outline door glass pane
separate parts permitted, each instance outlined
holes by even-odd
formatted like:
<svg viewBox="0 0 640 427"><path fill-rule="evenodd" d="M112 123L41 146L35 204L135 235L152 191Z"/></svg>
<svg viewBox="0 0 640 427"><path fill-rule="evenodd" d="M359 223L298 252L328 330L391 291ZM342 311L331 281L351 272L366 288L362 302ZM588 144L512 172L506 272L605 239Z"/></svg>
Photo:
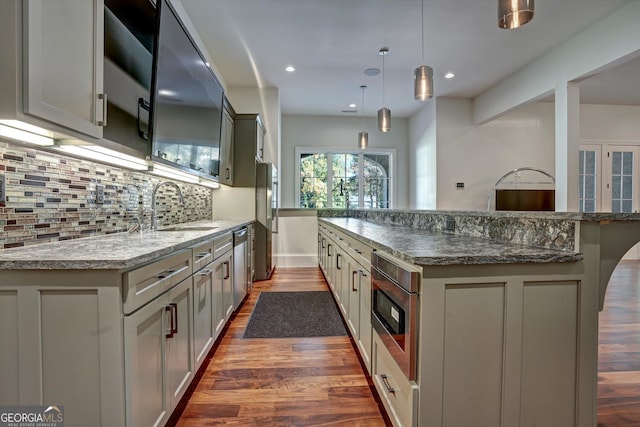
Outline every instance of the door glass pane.
<svg viewBox="0 0 640 427"><path fill-rule="evenodd" d="M632 212L633 206L633 152L627 151L623 152L619 151L611 153L612 159L612 192L611 211L616 213L623 212Z"/></svg>
<svg viewBox="0 0 640 427"><path fill-rule="evenodd" d="M596 183L597 161L596 151L586 150L579 151L579 207L581 212L594 212L596 204L596 195L597 187Z"/></svg>

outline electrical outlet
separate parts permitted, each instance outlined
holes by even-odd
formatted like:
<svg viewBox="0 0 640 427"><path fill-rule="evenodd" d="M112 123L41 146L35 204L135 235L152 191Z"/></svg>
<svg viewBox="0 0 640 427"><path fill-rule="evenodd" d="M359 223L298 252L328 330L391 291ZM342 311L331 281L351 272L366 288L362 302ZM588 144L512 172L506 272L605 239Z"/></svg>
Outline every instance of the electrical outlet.
<svg viewBox="0 0 640 427"><path fill-rule="evenodd" d="M96 203L99 204L104 204L105 199L104 192L104 186L102 185L97 185L96 188Z"/></svg>
<svg viewBox="0 0 640 427"><path fill-rule="evenodd" d="M1 175L0 176L0 203L2 203L6 201L6 190L5 175L3 174Z"/></svg>

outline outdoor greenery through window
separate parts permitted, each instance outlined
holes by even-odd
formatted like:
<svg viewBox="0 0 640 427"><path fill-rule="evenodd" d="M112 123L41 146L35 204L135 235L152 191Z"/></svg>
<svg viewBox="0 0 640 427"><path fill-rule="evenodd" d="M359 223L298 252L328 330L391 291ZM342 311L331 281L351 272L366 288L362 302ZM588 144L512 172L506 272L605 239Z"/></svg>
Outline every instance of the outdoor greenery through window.
<svg viewBox="0 0 640 427"><path fill-rule="evenodd" d="M304 208L389 208L391 203L391 152L361 153L337 152L299 152L299 207Z"/></svg>

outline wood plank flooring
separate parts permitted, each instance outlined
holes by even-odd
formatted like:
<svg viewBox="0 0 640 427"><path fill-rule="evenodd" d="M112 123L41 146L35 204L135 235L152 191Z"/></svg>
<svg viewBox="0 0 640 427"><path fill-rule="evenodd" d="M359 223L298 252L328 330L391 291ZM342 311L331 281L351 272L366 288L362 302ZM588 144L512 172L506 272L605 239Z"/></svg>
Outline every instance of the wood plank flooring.
<svg viewBox="0 0 640 427"><path fill-rule="evenodd" d="M335 337L288 339L243 339L242 335L260 291L302 291L327 290L326 282L317 268L303 269L277 269L271 280L255 283L252 293L230 324L200 380L194 387L192 395L180 417L170 421L168 425L187 426L220 425L272 426L277 425L302 426L388 426L389 422L381 413L349 337ZM598 427L640 427L640 262L623 261L615 270L607 291L604 310L600 313L598 393Z"/></svg>
<svg viewBox="0 0 640 427"><path fill-rule="evenodd" d="M598 427L640 427L640 261L622 261L615 269L607 289L604 308L599 317L599 361L598 384Z"/></svg>
<svg viewBox="0 0 640 427"><path fill-rule="evenodd" d="M277 269L270 280L255 283L251 293L229 326L179 418L168 423L182 427L210 425L281 426L362 426L370 427L390 425L383 416L349 337L290 338L282 339L243 339L242 336L259 293L263 291L306 291L329 290L318 268Z"/></svg>

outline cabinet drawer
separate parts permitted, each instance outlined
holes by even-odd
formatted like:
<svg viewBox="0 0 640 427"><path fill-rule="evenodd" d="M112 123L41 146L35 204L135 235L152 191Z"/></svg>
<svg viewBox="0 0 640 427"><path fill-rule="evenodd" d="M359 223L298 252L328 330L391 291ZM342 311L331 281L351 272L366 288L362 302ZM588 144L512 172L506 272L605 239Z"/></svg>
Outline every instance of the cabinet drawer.
<svg viewBox="0 0 640 427"><path fill-rule="evenodd" d="M417 415L418 392L419 390L417 385L406 378L397 364L380 339L376 331L373 331L373 348L374 353L373 358L372 373L373 381L390 418L396 427L412 427L417 426L418 414Z"/></svg>
<svg viewBox="0 0 640 427"><path fill-rule="evenodd" d="M203 243L192 248L193 254L193 258L192 262L193 268L193 272L199 271L203 268L208 264L213 261L214 257L214 243L213 239Z"/></svg>
<svg viewBox="0 0 640 427"><path fill-rule="evenodd" d="M131 271L124 274L123 280L124 310L125 314L129 314L177 284L192 274L192 249L184 249L160 260Z"/></svg>
<svg viewBox="0 0 640 427"><path fill-rule="evenodd" d="M359 262L364 264L365 266L370 265L371 261L371 256L372 248L368 245L356 239L349 237L348 240L349 247L351 251L352 256Z"/></svg>
<svg viewBox="0 0 640 427"><path fill-rule="evenodd" d="M221 236L215 237L213 242L214 254L214 259L218 258L225 253L233 248L233 237L231 231Z"/></svg>

